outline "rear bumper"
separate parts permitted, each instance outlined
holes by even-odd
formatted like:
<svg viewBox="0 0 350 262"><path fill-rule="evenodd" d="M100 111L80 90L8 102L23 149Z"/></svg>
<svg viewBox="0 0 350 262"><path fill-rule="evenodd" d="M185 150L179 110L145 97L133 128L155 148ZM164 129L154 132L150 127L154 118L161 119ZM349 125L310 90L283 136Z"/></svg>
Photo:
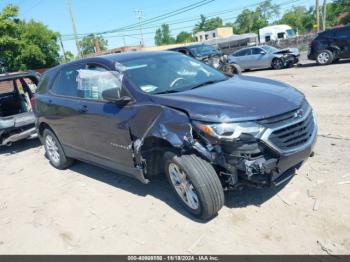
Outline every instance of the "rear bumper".
<svg viewBox="0 0 350 262"><path fill-rule="evenodd" d="M31 137L33 137L36 135L36 131L35 127L31 127L31 128L25 130L18 133L14 133L11 135L7 137L1 141L1 146L10 145L14 142Z"/></svg>
<svg viewBox="0 0 350 262"><path fill-rule="evenodd" d="M14 142L24 139L28 138L36 134L36 130L34 126L35 122L35 118L33 112L24 113L12 116L0 118L0 146L9 145Z"/></svg>

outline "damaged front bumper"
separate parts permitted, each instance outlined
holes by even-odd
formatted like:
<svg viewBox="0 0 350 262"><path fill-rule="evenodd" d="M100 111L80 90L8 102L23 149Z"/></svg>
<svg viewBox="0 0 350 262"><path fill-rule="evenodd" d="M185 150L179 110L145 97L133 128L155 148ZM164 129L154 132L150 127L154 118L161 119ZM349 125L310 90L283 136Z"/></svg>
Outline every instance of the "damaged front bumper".
<svg viewBox="0 0 350 262"><path fill-rule="evenodd" d="M303 107L298 110L276 118L263 121L259 124L265 125L266 129L262 135L258 138L244 141L239 139L235 141L221 141L213 146L211 144L208 149L213 148L210 153L202 154L208 158L216 168L226 189L234 188L246 184L252 185L260 187L265 186L278 186L290 180L301 166L312 154L317 135L317 126L315 118L311 108L306 102ZM209 146L205 146L200 150L196 149L202 152Z"/></svg>

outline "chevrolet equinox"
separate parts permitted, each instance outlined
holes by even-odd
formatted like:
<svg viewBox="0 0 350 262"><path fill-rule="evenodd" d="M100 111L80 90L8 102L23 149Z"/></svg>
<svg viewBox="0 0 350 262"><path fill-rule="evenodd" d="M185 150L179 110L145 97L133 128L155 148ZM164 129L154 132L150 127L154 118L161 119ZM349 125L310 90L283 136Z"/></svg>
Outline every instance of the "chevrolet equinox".
<svg viewBox="0 0 350 262"><path fill-rule="evenodd" d="M201 219L209 219L216 215L224 203L224 191L248 185L261 187L282 185L291 179L295 172L312 153L317 131L314 113L303 94L287 84L257 77L236 75L231 78L203 63L182 54L174 52L133 52L82 59L58 66L46 72L42 77L34 100L37 130L51 164L58 169L64 169L70 166L75 159L95 164L136 178L146 184L156 175L165 174L175 194L191 214Z"/></svg>

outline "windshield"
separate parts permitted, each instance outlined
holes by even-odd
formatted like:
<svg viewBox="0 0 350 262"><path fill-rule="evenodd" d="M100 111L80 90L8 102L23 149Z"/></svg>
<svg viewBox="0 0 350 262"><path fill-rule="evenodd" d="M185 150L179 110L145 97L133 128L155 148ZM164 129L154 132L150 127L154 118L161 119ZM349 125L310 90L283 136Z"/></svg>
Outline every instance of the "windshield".
<svg viewBox="0 0 350 262"><path fill-rule="evenodd" d="M202 45L198 46L188 47L191 51L195 57L202 57L204 56L220 54L220 52L216 49L211 46L207 45Z"/></svg>
<svg viewBox="0 0 350 262"><path fill-rule="evenodd" d="M296 33L294 29L290 29L286 30L286 31L288 35L288 37L292 37L296 36Z"/></svg>
<svg viewBox="0 0 350 262"><path fill-rule="evenodd" d="M268 53L273 53L279 51L277 48L271 46L265 45L266 46L261 46L262 50L263 49Z"/></svg>
<svg viewBox="0 0 350 262"><path fill-rule="evenodd" d="M174 53L175 54L168 53L170 54L158 54L151 56L122 62L124 74L127 78L130 81L141 90L147 93L154 94L168 93L185 91L199 86L205 83L222 81L229 78L225 75L209 66L185 55Z"/></svg>

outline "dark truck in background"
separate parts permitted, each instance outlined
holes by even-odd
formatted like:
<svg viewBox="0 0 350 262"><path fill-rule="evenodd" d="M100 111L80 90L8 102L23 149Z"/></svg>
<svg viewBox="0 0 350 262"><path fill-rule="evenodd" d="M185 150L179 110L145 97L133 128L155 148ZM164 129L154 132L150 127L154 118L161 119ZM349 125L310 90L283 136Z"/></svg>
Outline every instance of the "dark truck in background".
<svg viewBox="0 0 350 262"><path fill-rule="evenodd" d="M224 205L224 190L241 188L244 184L258 187L282 185L291 179L297 170L312 154L317 132L316 120L312 109L303 94L287 84L263 78L238 75L230 77L199 61L176 52L132 52L84 59L61 65L47 71L42 77L35 99L36 128L51 164L58 169L68 168L77 159L107 168L136 178L145 183L152 181L153 177L164 173L177 197L191 214L202 219L211 219Z"/></svg>
<svg viewBox="0 0 350 262"><path fill-rule="evenodd" d="M342 59L350 58L350 26L346 26L327 30L318 34L318 35L310 44L308 55L308 59L312 60L316 60L317 63L321 65L327 65Z"/></svg>
<svg viewBox="0 0 350 262"><path fill-rule="evenodd" d="M16 73L10 73L0 74L0 146L9 146L14 142L19 140L28 138L36 134L35 125L35 117L32 108L34 95L40 76L37 72L18 72Z"/></svg>

